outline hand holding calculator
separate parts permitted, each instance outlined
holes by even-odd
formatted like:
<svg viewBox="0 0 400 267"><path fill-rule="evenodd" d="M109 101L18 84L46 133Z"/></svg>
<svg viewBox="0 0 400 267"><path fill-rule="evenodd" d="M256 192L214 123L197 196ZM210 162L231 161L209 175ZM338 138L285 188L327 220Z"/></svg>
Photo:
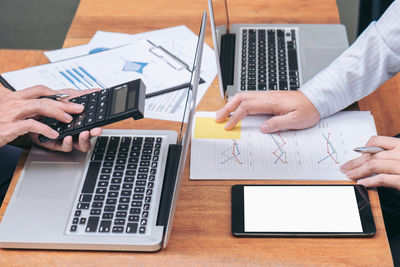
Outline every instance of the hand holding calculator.
<svg viewBox="0 0 400 267"><path fill-rule="evenodd" d="M145 86L141 80L137 79L129 82L81 96L71 99L70 102L81 104L85 107L83 112L81 114L73 115L73 120L67 124L61 122L53 118L45 117L41 118L41 122L49 126L60 134L57 138L58 140L70 135L75 135L83 131L89 130L96 127L100 127L109 124L131 117L136 120L143 118L145 98ZM39 141L44 142L52 140L40 134Z"/></svg>

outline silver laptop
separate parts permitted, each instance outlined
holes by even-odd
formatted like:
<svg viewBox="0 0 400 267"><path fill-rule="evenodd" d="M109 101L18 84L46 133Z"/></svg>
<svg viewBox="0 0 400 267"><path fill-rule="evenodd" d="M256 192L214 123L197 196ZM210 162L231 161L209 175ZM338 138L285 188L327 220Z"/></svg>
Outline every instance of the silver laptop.
<svg viewBox="0 0 400 267"><path fill-rule="evenodd" d="M230 25L229 20L227 1L215 0L208 0L210 18L214 48L217 63L219 84L221 97L230 97L238 92L253 91L282 90L297 90L304 83L325 67L345 50L348 46L348 42L345 27L337 24L238 24Z"/></svg>
<svg viewBox="0 0 400 267"><path fill-rule="evenodd" d="M173 131L137 130L107 130L93 141L93 147L90 152L55 153L36 148L31 150L0 226L0 248L104 250L149 251L156 251L167 246L170 235L188 148L196 101L207 16L204 10L194 63L182 126L187 118L186 130L179 135Z"/></svg>

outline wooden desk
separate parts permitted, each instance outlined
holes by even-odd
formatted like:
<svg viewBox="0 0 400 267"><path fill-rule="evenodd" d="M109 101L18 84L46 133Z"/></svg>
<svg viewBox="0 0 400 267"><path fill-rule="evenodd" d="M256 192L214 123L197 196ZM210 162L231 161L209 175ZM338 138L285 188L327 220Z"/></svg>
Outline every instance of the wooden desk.
<svg viewBox="0 0 400 267"><path fill-rule="evenodd" d="M64 251L0 250L0 266L32 266L41 265L86 266L135 265L144 266L223 266L266 266L321 265L344 266L391 266L392 262L376 191L369 191L378 233L372 238L254 238L233 238L230 232L230 187L240 181L190 181L188 160L180 193L172 235L168 248L157 253L100 252ZM87 43L96 30L136 33L183 24L187 25L193 32L198 32L202 10L207 9L207 0L186 1L170 0L144 1L122 0L117 1L101 0L82 0L65 42L65 47ZM229 0L230 15L232 22L308 23L339 23L335 0L279 0L259 1ZM0 72L8 71L47 62L40 51L24 51L2 50L0 54ZM151 128L176 129L176 123L148 119L134 122L129 120L111 125L108 128ZM197 110L214 110L224 105L218 96L217 81L215 80L200 104ZM4 214L7 204L20 173L25 159L23 156L19 164L5 202L0 211L0 215ZM247 181L246 183L278 184L283 181ZM205 41L212 46L210 31ZM301 180L286 183L306 183Z"/></svg>

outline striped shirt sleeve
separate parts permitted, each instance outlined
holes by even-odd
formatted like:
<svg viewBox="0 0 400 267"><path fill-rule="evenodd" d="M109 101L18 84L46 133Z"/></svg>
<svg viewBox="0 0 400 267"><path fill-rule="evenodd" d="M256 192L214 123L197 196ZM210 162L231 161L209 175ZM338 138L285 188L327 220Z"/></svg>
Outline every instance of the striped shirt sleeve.
<svg viewBox="0 0 400 267"><path fill-rule="evenodd" d="M313 103L320 114L321 118L325 118L357 101L376 90L380 85L400 71L400 0L396 0L392 4L377 22L372 22L364 32L359 37L353 45L348 48L345 52L324 69L302 86L300 89L309 99Z"/></svg>

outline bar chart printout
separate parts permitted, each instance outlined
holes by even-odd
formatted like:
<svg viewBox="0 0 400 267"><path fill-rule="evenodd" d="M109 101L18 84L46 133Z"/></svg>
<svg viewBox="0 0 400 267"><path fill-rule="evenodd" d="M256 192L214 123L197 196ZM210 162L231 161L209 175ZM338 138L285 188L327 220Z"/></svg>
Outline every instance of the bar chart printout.
<svg viewBox="0 0 400 267"><path fill-rule="evenodd" d="M78 65L74 66L70 66L61 68L59 67L58 66L57 71L63 80L64 78L66 86L69 82L74 89L83 90L93 88L98 88L105 89L106 87L100 81L100 80L93 75L87 70L83 67Z"/></svg>
<svg viewBox="0 0 400 267"><path fill-rule="evenodd" d="M196 114L192 137L190 179L290 179L313 180L348 180L339 169L342 164L358 156L352 149L358 146L363 146L372 135L376 134L373 118L369 112L353 111L351 112L341 112L329 118L319 121L321 122L310 129L287 131L269 134L263 134L258 128L269 118L265 116L249 116L244 119L231 131L226 131L224 127L225 123L219 124L215 122L215 112L200 112Z"/></svg>

